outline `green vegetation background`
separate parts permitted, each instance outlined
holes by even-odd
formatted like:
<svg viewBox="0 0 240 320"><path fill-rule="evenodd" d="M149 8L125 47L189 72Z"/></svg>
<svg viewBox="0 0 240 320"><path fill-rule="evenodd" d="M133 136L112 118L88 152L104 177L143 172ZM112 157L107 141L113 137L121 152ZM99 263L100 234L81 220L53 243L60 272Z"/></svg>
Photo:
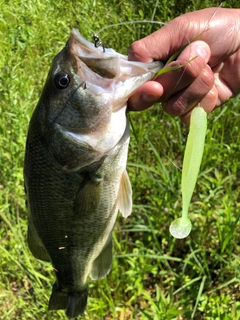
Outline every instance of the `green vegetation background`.
<svg viewBox="0 0 240 320"><path fill-rule="evenodd" d="M177 118L173 118L163 113L159 105L140 114L132 115L139 142L132 138L129 153L129 171L134 193L134 206L132 216L125 220L119 216L114 235L114 259L112 273L102 281L90 282L90 296L87 310L82 319L94 320L165 319L240 319L240 230L239 226L240 204L239 200L240 192L239 179L240 139L239 130L240 124L239 99L235 98L209 116L209 126L201 171L190 208L193 230L186 240L177 240L171 237L168 230L171 221L180 215L181 207L180 181L182 160L187 131ZM8 320L17 319L66 319L64 311L48 312L47 307L54 275L50 264L35 260L30 253L26 243L27 219L22 173L25 143L29 120L40 95L52 58L64 46L72 27L77 27L89 41L92 35L91 30L97 31L109 24L133 20L150 19L166 22L183 13L201 8L220 5L218 1L174 0L77 1L47 0L26 1L20 0L0 0L0 219L0 319ZM111 28L99 34L105 45L126 54L131 43L157 29L160 25L142 24ZM223 7L240 7L239 1L225 1Z"/></svg>

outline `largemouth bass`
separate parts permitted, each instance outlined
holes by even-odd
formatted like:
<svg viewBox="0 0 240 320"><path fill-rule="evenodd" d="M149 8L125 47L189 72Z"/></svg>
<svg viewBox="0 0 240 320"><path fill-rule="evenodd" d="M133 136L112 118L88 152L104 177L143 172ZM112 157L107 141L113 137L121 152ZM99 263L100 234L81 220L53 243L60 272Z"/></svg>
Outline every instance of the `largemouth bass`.
<svg viewBox="0 0 240 320"><path fill-rule="evenodd" d="M142 84L153 77L162 66L160 62L148 64L128 61L126 56L120 54L111 49L102 49L84 39L74 28L66 45L55 57L38 104L31 118L26 146L24 174L29 215L28 230L28 242L30 250L35 257L52 263L56 277L49 303L49 310L65 309L69 318L76 317L84 312L87 304L88 290L87 278L99 279L109 274L112 262L112 232L119 210L125 218L132 212L132 194L131 185L126 171L126 167L129 139L129 126L126 114L126 106L129 96Z"/></svg>

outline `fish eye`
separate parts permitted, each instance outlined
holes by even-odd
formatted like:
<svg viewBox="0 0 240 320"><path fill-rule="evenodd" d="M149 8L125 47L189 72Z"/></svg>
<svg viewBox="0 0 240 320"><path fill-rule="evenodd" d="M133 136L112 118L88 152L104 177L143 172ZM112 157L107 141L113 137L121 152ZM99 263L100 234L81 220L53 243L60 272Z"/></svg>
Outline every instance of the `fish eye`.
<svg viewBox="0 0 240 320"><path fill-rule="evenodd" d="M65 73L60 73L55 76L54 82L57 88L61 89L65 89L69 85L70 81L69 75Z"/></svg>

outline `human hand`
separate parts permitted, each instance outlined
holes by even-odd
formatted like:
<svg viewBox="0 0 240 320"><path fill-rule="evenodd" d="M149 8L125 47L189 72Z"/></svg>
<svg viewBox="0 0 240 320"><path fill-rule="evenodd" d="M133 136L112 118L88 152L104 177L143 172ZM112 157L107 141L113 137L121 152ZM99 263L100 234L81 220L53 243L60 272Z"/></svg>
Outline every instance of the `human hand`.
<svg viewBox="0 0 240 320"><path fill-rule="evenodd" d="M183 122L188 125L191 109L199 103L208 113L225 102L231 97L234 96L240 92L240 9L209 8L185 14L176 18L159 30L142 39L135 42L131 45L129 52L129 60L146 62L150 62L156 60L165 61L180 48L190 40L199 35L196 41L189 44L175 60L167 66L185 65L183 67L171 72L160 75L153 81L149 81L139 88L135 94L130 98L128 103L130 111L138 111L146 109L156 102L162 102L163 108L169 114L175 116L180 116ZM195 57L190 63L186 63Z"/></svg>

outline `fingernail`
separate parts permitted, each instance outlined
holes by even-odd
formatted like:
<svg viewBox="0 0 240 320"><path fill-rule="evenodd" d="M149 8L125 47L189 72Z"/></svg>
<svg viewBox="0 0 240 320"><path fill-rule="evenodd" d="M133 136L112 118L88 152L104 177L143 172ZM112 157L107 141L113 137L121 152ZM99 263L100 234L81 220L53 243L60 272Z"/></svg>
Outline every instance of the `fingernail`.
<svg viewBox="0 0 240 320"><path fill-rule="evenodd" d="M203 45L197 45L195 49L196 51L201 57L203 59L207 62L208 62L208 52L205 46Z"/></svg>
<svg viewBox="0 0 240 320"><path fill-rule="evenodd" d="M142 99L146 102L151 103L157 102L158 100L158 99L155 95L147 93L143 93L142 95Z"/></svg>

